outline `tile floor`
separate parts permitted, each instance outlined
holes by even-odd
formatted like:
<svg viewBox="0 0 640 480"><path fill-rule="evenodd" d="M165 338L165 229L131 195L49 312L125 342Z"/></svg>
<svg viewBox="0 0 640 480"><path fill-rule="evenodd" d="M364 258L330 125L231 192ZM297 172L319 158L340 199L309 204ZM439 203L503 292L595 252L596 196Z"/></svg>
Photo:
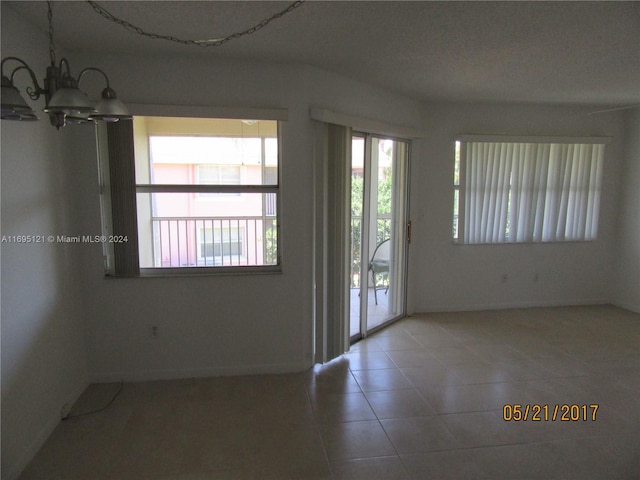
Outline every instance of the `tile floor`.
<svg viewBox="0 0 640 480"><path fill-rule="evenodd" d="M608 306L598 306L415 315L405 319L353 346L351 352L332 362L300 374L233 377L125 384L119 398L103 413L62 421L20 479L74 480L351 479L630 479L640 479L640 315ZM503 404L599 405L595 421L503 421ZM73 408L77 414L109 400L119 384L92 385Z"/></svg>
<svg viewBox="0 0 640 480"><path fill-rule="evenodd" d="M377 290L378 300L376 305L373 288L368 288L368 295L367 318L367 325L369 330L374 329L398 316L396 312L390 311L389 302L389 294L383 289ZM353 337L360 333L360 295L358 289L350 289L350 336Z"/></svg>

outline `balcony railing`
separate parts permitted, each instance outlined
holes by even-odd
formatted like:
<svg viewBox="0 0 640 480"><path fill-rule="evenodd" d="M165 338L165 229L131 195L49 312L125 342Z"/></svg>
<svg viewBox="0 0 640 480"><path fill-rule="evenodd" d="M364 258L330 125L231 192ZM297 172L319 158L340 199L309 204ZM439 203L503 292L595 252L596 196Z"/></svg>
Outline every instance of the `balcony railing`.
<svg viewBox="0 0 640 480"><path fill-rule="evenodd" d="M360 270L361 260L362 216L351 216L351 267L350 278L351 288L360 288ZM370 248L372 252L379 243L391 237L391 215L379 215L376 219L376 236L374 244L370 244ZM366 259L367 262L371 259ZM373 239L369 241L374 242Z"/></svg>
<svg viewBox="0 0 640 480"><path fill-rule="evenodd" d="M222 217L152 217L147 230L139 225L141 252L141 264L156 267L198 267L275 265L277 261L277 231L276 218L272 216L245 216L236 218Z"/></svg>

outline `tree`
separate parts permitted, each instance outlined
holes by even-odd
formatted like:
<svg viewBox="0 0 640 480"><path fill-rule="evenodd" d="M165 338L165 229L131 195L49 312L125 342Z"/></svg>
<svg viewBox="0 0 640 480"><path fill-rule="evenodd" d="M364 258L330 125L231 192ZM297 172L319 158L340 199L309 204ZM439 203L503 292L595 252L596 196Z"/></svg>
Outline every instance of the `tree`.
<svg viewBox="0 0 640 480"><path fill-rule="evenodd" d="M362 225L364 186L364 180L361 174L352 174L351 183L351 287L355 288L359 287L361 252ZM387 218L379 218L382 216L386 217L391 214L392 200L392 176L390 167L386 167L380 172L377 187L376 245L386 239L390 238L391 232L391 221Z"/></svg>

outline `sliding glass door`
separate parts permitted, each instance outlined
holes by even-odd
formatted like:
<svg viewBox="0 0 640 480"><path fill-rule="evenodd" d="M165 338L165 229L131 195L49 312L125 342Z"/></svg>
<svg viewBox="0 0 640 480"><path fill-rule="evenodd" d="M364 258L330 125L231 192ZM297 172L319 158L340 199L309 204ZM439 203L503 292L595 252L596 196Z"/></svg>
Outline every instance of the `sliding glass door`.
<svg viewBox="0 0 640 480"><path fill-rule="evenodd" d="M350 234L347 240L350 254L350 335L353 342L376 329L403 316L406 311L406 265L408 238L407 188L409 145L406 141L363 134L354 134L352 141L351 180L351 211Z"/></svg>

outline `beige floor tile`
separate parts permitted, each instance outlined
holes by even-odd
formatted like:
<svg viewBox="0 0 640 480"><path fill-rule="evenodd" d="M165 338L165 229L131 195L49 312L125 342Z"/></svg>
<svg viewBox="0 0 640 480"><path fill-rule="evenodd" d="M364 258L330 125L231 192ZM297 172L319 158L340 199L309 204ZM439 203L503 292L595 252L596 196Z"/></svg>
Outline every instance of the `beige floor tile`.
<svg viewBox="0 0 640 480"><path fill-rule="evenodd" d="M420 314L403 320L354 345L350 353L301 373L282 375L258 375L125 384L117 399L103 412L62 422L21 475L19 480L276 480L405 479L581 479L640 479L640 352L640 315L608 306ZM599 405L595 421L503 421L504 404ZM106 405L120 384L102 384L89 387L72 409L79 414Z"/></svg>
<svg viewBox="0 0 640 480"><path fill-rule="evenodd" d="M361 370L368 370L381 369L396 368L396 366L386 353L383 351L362 351L358 352L348 353L343 356L349 361L349 367L352 371Z"/></svg>
<svg viewBox="0 0 640 480"><path fill-rule="evenodd" d="M415 349L411 350L400 350L388 351L386 352L389 357L398 368L418 367L423 368L431 366L438 368L443 366L442 362L441 362L425 349Z"/></svg>
<svg viewBox="0 0 640 480"><path fill-rule="evenodd" d="M414 387L419 389L423 388L428 389L433 388L437 388L452 381L455 376L448 368L442 365L434 365L430 364L424 367L411 367L401 368L402 373L407 377Z"/></svg>
<svg viewBox="0 0 640 480"><path fill-rule="evenodd" d="M598 437L564 440L550 443L554 451L564 459L564 464L571 466L567 468L564 478L571 480L592 479L620 479L627 480L640 478L640 438L635 434L631 436Z"/></svg>
<svg viewBox="0 0 640 480"><path fill-rule="evenodd" d="M331 472L327 457L324 451L322 439L318 428L314 425L289 426L283 425L279 427L264 429L259 438L259 442L255 459L257 472L260 478L279 479L331 479Z"/></svg>
<svg viewBox="0 0 640 480"><path fill-rule="evenodd" d="M401 457L409 473L411 479L418 480L430 479L447 480L473 480L482 479L480 468L479 457L471 450L462 449L464 450L449 450L437 452L402 454Z"/></svg>
<svg viewBox="0 0 640 480"><path fill-rule="evenodd" d="M509 480L513 479L524 480L557 479L563 479L574 471L573 465L559 452L551 445L546 443L533 443L524 445L509 445L474 449L472 454L477 460L479 473L478 478L497 480Z"/></svg>
<svg viewBox="0 0 640 480"><path fill-rule="evenodd" d="M179 474L169 478L172 480L236 480L242 479L243 480L260 480L254 468L247 467L233 470L226 470L224 469L211 472L191 473L187 473Z"/></svg>
<svg viewBox="0 0 640 480"><path fill-rule="evenodd" d="M457 345L455 346L433 346L427 348L427 352L435 358L441 363L446 366L481 362L481 358L470 349L463 345Z"/></svg>
<svg viewBox="0 0 640 480"><path fill-rule="evenodd" d="M312 401L316 418L323 423L350 422L368 420L375 420L376 416L363 393L348 393L346 394L323 394L312 397Z"/></svg>
<svg viewBox="0 0 640 480"><path fill-rule="evenodd" d="M431 347L436 346L440 347L445 346L456 346L461 344L460 340L447 332L443 330L441 331L435 331L424 334L422 333L414 335L414 339L420 344L424 347Z"/></svg>
<svg viewBox="0 0 640 480"><path fill-rule="evenodd" d="M446 450L461 447L461 443L454 437L448 429L440 416L427 416L421 417L381 420L382 425L395 448L400 454L442 450Z"/></svg>
<svg viewBox="0 0 640 480"><path fill-rule="evenodd" d="M390 456L374 458L354 459L332 462L332 467L333 475L335 480L408 480L409 476L404 465L398 456Z"/></svg>
<svg viewBox="0 0 640 480"><path fill-rule="evenodd" d="M593 412L592 408L587 408L588 421L584 421L583 413L583 409L576 410L573 403L567 407L560 406L562 412L566 414L564 419L570 419L571 412L576 412L576 418L580 418L576 421L569 420L563 421L547 422L545 430L546 437L550 440L563 439L570 439L600 436L609 436L631 434L638 432L638 424L630 422L616 411L606 408L599 407L596 413L595 422L590 417ZM639 439L639 449L640 447L640 437Z"/></svg>
<svg viewBox="0 0 640 480"><path fill-rule="evenodd" d="M438 414L445 414L486 411L491 410L502 410L504 404L525 403L526 399L524 387L517 383L498 383L479 384L469 385L429 385L417 389Z"/></svg>
<svg viewBox="0 0 640 480"><path fill-rule="evenodd" d="M544 426L537 422L526 422L504 421L502 410L481 412L461 413L441 416L442 422L462 447L479 447L526 443L541 441L545 438Z"/></svg>
<svg viewBox="0 0 640 480"><path fill-rule="evenodd" d="M410 389L414 388L407 378L399 369L383 369L381 370L364 370L354 372L354 376L363 392L369 392L387 390Z"/></svg>
<svg viewBox="0 0 640 480"><path fill-rule="evenodd" d="M630 388L625 384L618 383L618 380L607 377L597 376L599 377L581 377L573 380L577 386L589 394L593 400L592 403L597 404L602 408L607 409L611 409L619 413L630 422L637 425L640 432L640 402L637 392Z"/></svg>
<svg viewBox="0 0 640 480"><path fill-rule="evenodd" d="M409 350L422 348L422 345L411 336L404 332L399 333L401 334L387 335L375 335L371 337L371 340L379 345L383 351L404 350Z"/></svg>
<svg viewBox="0 0 640 480"><path fill-rule="evenodd" d="M452 385L468 385L494 383L504 383L512 380L512 377L499 366L485 363L481 362L456 364L447 368L452 375L447 379L446 383Z"/></svg>
<svg viewBox="0 0 640 480"><path fill-rule="evenodd" d="M348 393L357 393L361 392L360 386L359 386L350 370L346 369L345 371L340 371L336 372L332 371L327 372L321 371L308 381L307 386L308 389L311 394Z"/></svg>
<svg viewBox="0 0 640 480"><path fill-rule="evenodd" d="M322 436L328 457L331 462L338 460L349 459L378 457L383 456L396 455L396 452L382 427L378 421L369 421L365 422L353 422L333 424L324 424L320 426Z"/></svg>
<svg viewBox="0 0 640 480"><path fill-rule="evenodd" d="M378 343L369 341L358 341L350 346L349 353L354 353L364 351L383 351L383 350Z"/></svg>
<svg viewBox="0 0 640 480"><path fill-rule="evenodd" d="M134 432L130 433L124 433L113 453L113 464L107 473L110 478L131 478L156 475L162 475L166 476L178 474L183 461L186 445L183 438L178 438L170 434L162 433Z"/></svg>
<svg viewBox="0 0 640 480"><path fill-rule="evenodd" d="M378 419L396 418L419 417L436 414L434 410L415 389L405 389L403 390L393 390L369 392L365 394L367 399Z"/></svg>
<svg viewBox="0 0 640 480"><path fill-rule="evenodd" d="M566 377L565 372L562 372L546 368L539 363L528 359L526 360L514 360L497 364L500 369L514 381L541 380L562 377Z"/></svg>

